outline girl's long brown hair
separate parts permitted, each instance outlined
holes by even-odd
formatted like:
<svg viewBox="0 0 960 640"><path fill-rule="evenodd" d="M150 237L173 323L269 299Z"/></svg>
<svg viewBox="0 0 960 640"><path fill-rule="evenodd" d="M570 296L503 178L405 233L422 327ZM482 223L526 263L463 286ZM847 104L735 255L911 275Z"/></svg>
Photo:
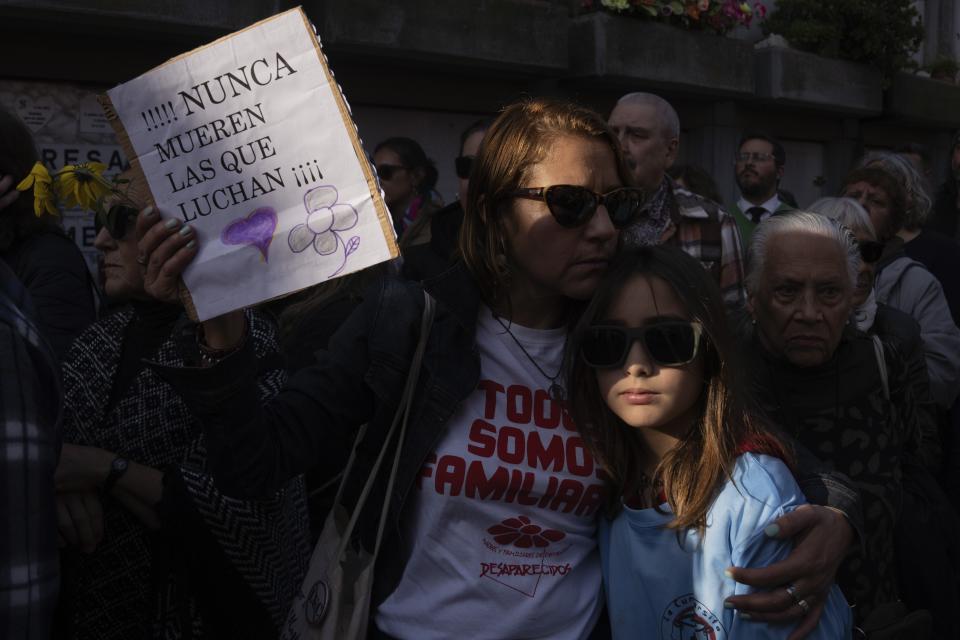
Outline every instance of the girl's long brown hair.
<svg viewBox="0 0 960 640"><path fill-rule="evenodd" d="M720 487L731 476L736 457L745 450L774 455L790 464L785 450L759 422L743 398L744 383L739 379L734 340L726 315L726 310L718 287L700 263L678 249L670 247L643 247L624 251L613 265L580 319L568 344L568 389L571 395L569 410L584 439L608 477L607 516L612 517L621 509L621 496L634 494L640 488L642 473L640 462L643 445L632 427L625 424L608 407L599 390L596 371L585 364L579 354L585 328L602 320L619 295L625 294L624 285L637 275L660 278L669 284L688 312L691 320L702 323L704 333L700 356L704 364L704 388L699 400L701 408L690 432L658 465L653 482L662 481L665 495L675 517L669 526L677 529L694 528L702 532L706 525L706 515Z"/></svg>

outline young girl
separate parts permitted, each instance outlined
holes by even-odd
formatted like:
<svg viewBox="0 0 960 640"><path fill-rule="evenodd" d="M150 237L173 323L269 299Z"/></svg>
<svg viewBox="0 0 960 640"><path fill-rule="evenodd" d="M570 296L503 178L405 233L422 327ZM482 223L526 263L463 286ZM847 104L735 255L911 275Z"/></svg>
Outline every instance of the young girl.
<svg viewBox="0 0 960 640"><path fill-rule="evenodd" d="M610 492L606 518L601 518L599 541L607 603L615 638L704 639L787 638L793 625L775 625L751 621L724 606L725 599L748 589L725 574L729 566L765 566L785 558L791 545L765 535L765 530L776 518L806 502L789 469L785 451L744 408L732 363L732 341L720 293L704 269L693 259L675 248L655 247L624 252L606 277L578 324L569 346L571 412L590 448L607 473ZM845 638L851 635L849 608L836 585L830 591L819 625L809 638ZM787 585L799 608L816 607Z"/></svg>

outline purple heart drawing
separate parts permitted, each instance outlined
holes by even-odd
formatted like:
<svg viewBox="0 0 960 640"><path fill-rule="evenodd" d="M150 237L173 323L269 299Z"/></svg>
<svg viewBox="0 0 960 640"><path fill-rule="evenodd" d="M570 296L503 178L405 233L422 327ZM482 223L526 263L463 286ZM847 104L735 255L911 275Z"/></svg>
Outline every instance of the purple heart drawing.
<svg viewBox="0 0 960 640"><path fill-rule="evenodd" d="M260 251L263 261L267 262L269 249L278 221L276 211L270 207L262 207L255 210L245 217L234 221L225 227L221 234L221 241L227 245L252 245Z"/></svg>

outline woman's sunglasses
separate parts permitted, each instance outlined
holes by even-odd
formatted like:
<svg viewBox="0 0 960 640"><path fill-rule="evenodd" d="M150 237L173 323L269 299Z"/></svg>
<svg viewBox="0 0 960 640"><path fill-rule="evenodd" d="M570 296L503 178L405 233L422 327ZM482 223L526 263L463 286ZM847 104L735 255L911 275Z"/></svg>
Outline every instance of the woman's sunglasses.
<svg viewBox="0 0 960 640"><path fill-rule="evenodd" d="M508 194L510 196L544 201L557 223L566 228L576 228L587 223L600 205L605 206L613 226L618 229L625 227L631 223L646 202L644 190L628 187L616 189L605 194L599 194L583 186L565 185L554 185L547 187L518 189Z"/></svg>
<svg viewBox="0 0 960 640"><path fill-rule="evenodd" d="M456 175L461 179L469 179L475 156L461 156L456 158L455 159L455 167Z"/></svg>
<svg viewBox="0 0 960 640"><path fill-rule="evenodd" d="M391 180L397 172L407 169L403 165L381 164L376 167L377 172L381 180Z"/></svg>
<svg viewBox="0 0 960 640"><path fill-rule="evenodd" d="M634 340L640 340L649 356L660 366L669 367L681 366L694 360L698 353L703 332L702 325L697 322L669 321L643 327L631 328L612 325L596 325L588 328L581 341L580 353L583 360L590 367L602 369L620 367L625 363Z"/></svg>
<svg viewBox="0 0 960 640"><path fill-rule="evenodd" d="M883 242L868 241L858 242L860 256L864 262L870 264L877 262L882 255L885 246Z"/></svg>
<svg viewBox="0 0 960 640"><path fill-rule="evenodd" d="M102 228L106 228L111 237L116 240L120 240L125 236L129 226L129 222L134 219L139 214L139 210L134 206L123 204L117 204L112 206L104 213L94 215L94 222L95 230L98 235Z"/></svg>

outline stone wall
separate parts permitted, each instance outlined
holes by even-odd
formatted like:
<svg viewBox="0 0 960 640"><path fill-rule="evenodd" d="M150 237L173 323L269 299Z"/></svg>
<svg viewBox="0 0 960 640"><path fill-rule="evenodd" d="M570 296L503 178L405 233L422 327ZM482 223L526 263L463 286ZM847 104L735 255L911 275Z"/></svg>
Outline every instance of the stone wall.
<svg viewBox="0 0 960 640"><path fill-rule="evenodd" d="M725 38L603 13L581 14L577 0L461 0L441 6L428 0L304 0L303 7L316 26L337 78L354 108L368 148L385 135L402 134L420 139L439 165L443 195L453 194L455 182L451 166L458 130L478 115L495 113L501 106L524 95L565 95L607 113L619 94L642 89L660 93L678 108L682 125L681 158L704 165L715 176L725 198L734 199L731 158L741 131L761 127L782 138L805 165L791 174L789 163L785 183L802 194L832 194L850 163L865 147L892 147L911 141L933 144L938 173L950 130L960 125L960 88L909 75L900 77L885 91L878 74L870 68L785 49L754 49L746 38ZM0 93L13 82L78 85L94 92L131 78L176 55L295 5L283 0L87 0L0 0L0 34L6 50L23 54L0 56Z"/></svg>

